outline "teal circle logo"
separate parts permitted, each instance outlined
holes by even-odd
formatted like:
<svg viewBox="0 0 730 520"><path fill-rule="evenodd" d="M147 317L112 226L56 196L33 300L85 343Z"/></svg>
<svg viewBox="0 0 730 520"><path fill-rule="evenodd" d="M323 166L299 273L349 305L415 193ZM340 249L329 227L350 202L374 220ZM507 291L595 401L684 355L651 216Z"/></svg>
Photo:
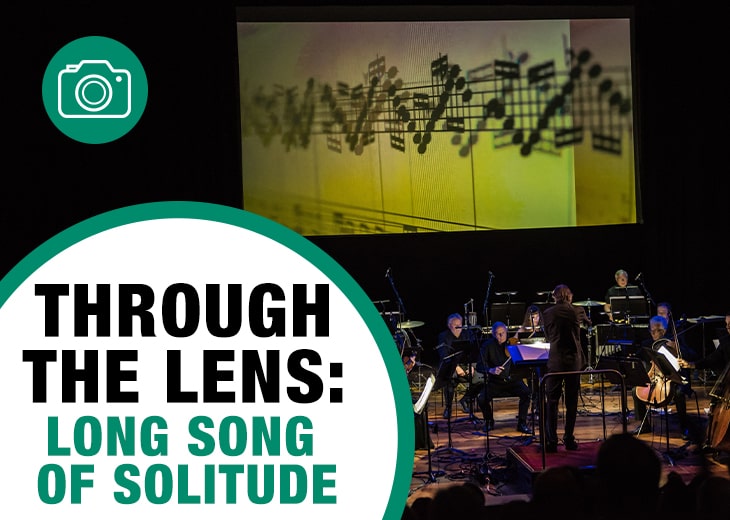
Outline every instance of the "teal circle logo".
<svg viewBox="0 0 730 520"><path fill-rule="evenodd" d="M112 39L98 36L90 36L72 41L59 50L48 64L43 80L42 93L45 108L51 120L59 130L72 139L89 144L100 144L116 140L130 131L139 120L145 108L148 94L147 78L143 66L133 52L124 45Z"/></svg>

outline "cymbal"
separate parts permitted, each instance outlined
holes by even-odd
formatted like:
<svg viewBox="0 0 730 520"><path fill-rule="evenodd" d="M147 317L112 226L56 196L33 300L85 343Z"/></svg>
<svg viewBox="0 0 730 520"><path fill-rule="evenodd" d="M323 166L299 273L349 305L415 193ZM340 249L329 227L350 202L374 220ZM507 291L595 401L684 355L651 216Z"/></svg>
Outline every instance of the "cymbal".
<svg viewBox="0 0 730 520"><path fill-rule="evenodd" d="M426 323L422 322L424 321L408 320L407 321L398 323L397 327L400 328L414 328L422 326Z"/></svg>
<svg viewBox="0 0 730 520"><path fill-rule="evenodd" d="M716 315L712 315L708 316L701 316L697 318L688 318L687 321L691 323L700 323L715 322L724 320L725 318L724 316Z"/></svg>
<svg viewBox="0 0 730 520"><path fill-rule="evenodd" d="M602 306L607 304L604 302L598 301L594 301L589 299L585 301L573 302L573 305L580 306L588 307L597 306Z"/></svg>

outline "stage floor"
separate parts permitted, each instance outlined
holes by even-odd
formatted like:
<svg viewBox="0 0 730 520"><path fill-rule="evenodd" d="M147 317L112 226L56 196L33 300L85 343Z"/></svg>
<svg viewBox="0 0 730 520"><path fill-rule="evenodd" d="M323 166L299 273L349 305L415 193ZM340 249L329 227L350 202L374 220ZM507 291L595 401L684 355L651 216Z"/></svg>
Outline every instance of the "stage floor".
<svg viewBox="0 0 730 520"><path fill-rule="evenodd" d="M516 431L517 398L503 398L494 400L495 429L486 434L480 411L476 416L467 414L458 406L454 406L451 422L443 418L443 396L437 391L429 400L428 411L429 431L433 445L433 449L417 449L414 455L413 473L409 503L424 494L430 495L442 487L466 480L478 482L484 491L486 505L503 503L509 500L530 498L532 481L543 468L542 454L539 447L539 421L537 416L532 424L536 433L533 437ZM580 446L578 451L568 451L560 444L558 452L545 455L545 467L569 464L574 465L587 472L595 470L596 455L602 442L611 435L623 431L619 389L605 383L603 395L598 384L583 384L575 433ZM654 433L640 435L639 439L651 446L663 462L662 485L670 472L676 472L687 483L704 470L730 479L730 471L726 454L721 457L703 454L698 443L684 440L671 404L666 417L662 411L653 413ZM695 387L698 399L690 398L687 402L688 412L699 435L706 433L709 389L698 383ZM630 414L626 430L632 431L640 424ZM665 417L669 422L669 439L666 435ZM560 436L563 425L561 413L558 430ZM632 407L630 395L627 407Z"/></svg>

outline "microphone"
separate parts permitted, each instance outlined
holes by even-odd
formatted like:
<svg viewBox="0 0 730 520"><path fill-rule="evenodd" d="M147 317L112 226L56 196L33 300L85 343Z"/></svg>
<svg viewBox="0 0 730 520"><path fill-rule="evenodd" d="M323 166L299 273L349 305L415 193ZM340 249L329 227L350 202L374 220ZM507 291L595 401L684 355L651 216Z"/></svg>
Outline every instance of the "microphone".
<svg viewBox="0 0 730 520"><path fill-rule="evenodd" d="M391 272L391 268L389 267L388 267L385 274L385 278L388 278L389 277Z"/></svg>
<svg viewBox="0 0 730 520"><path fill-rule="evenodd" d="M642 272L641 272L636 276L634 281L637 282L641 280L642 276Z"/></svg>
<svg viewBox="0 0 730 520"><path fill-rule="evenodd" d="M470 305L474 301L472 297L469 301L464 304L464 306L466 306Z"/></svg>

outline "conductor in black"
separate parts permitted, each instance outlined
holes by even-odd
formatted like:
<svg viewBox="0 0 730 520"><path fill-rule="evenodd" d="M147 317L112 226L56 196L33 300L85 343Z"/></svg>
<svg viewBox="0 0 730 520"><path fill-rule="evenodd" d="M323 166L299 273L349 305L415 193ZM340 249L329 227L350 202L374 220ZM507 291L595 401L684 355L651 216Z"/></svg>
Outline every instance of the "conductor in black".
<svg viewBox="0 0 730 520"><path fill-rule="evenodd" d="M544 440L546 453L557 452L558 441L557 436L558 405L564 386L565 398L565 427L563 441L566 450L577 450L578 446L574 435L580 388L580 373L567 375L548 377L551 373L562 372L577 372L585 369L586 362L581 343L580 334L581 324L591 325L583 307L572 305L573 293L567 285L559 284L553 291L554 304L543 311L543 324L547 340L550 344L550 348L546 371L545 392L547 400L546 407Z"/></svg>

